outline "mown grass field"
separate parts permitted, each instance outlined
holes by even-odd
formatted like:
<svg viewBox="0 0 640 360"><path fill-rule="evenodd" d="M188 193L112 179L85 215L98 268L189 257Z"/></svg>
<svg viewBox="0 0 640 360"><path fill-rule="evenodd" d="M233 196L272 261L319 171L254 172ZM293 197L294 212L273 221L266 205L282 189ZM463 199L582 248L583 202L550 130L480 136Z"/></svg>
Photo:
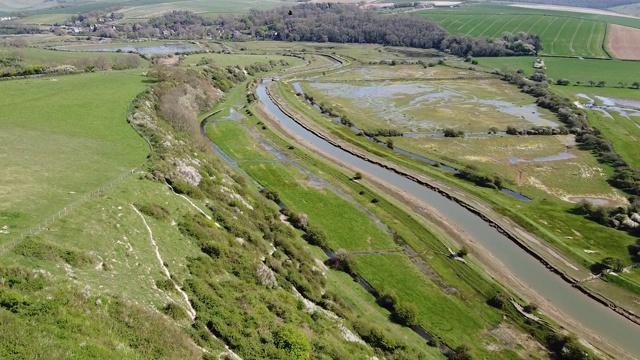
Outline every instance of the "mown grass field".
<svg viewBox="0 0 640 360"><path fill-rule="evenodd" d="M0 196L2 226L8 225L12 234L0 236L8 238L51 216L87 194L112 181L144 161L149 149L147 144L129 125L126 120L128 106L135 96L146 88L149 79L126 72L107 72L49 78L41 78L0 82L0 93L12 95L0 98L0 107L4 109L0 115L0 139L5 151L0 160L1 175Z"/></svg>

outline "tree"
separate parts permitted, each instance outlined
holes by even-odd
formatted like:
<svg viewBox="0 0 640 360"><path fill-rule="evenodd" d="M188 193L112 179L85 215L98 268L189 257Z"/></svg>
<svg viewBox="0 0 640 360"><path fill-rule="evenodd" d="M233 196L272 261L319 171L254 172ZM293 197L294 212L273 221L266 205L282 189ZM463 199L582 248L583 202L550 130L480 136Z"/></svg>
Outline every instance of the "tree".
<svg viewBox="0 0 640 360"><path fill-rule="evenodd" d="M623 271L624 267L624 261L618 258L611 257L607 257L602 260L602 264L617 272Z"/></svg>
<svg viewBox="0 0 640 360"><path fill-rule="evenodd" d="M354 180L358 180L362 179L362 174L360 172L356 172L353 178Z"/></svg>
<svg viewBox="0 0 640 360"><path fill-rule="evenodd" d="M469 254L469 249L465 246L463 246L457 253L457 254L459 257L463 257Z"/></svg>
<svg viewBox="0 0 640 360"><path fill-rule="evenodd" d="M386 145L389 149L393 149L394 147L393 141L392 139L388 139Z"/></svg>
<svg viewBox="0 0 640 360"><path fill-rule="evenodd" d="M308 226L307 231L305 235L305 239L312 245L323 247L323 248L327 246L327 236L323 229L316 225L312 224Z"/></svg>
<svg viewBox="0 0 640 360"><path fill-rule="evenodd" d="M636 89L640 89L640 82L636 81L632 83L632 87Z"/></svg>
<svg viewBox="0 0 640 360"><path fill-rule="evenodd" d="M589 80L588 82L591 87L593 87L595 84L596 83L592 80Z"/></svg>
<svg viewBox="0 0 640 360"><path fill-rule="evenodd" d="M599 81L597 85L595 86L600 87L605 87L606 83L605 81Z"/></svg>
<svg viewBox="0 0 640 360"><path fill-rule="evenodd" d="M511 126L507 126L506 133L509 135L517 135L518 133L518 131L515 127Z"/></svg>
<svg viewBox="0 0 640 360"><path fill-rule="evenodd" d="M500 130L496 127L490 127L488 132L490 133L488 134L497 134L499 131Z"/></svg>
<svg viewBox="0 0 640 360"><path fill-rule="evenodd" d="M494 296L490 298L487 302L489 305L498 309L503 309L506 304L507 304L509 300L507 296L503 293L501 292L497 292Z"/></svg>

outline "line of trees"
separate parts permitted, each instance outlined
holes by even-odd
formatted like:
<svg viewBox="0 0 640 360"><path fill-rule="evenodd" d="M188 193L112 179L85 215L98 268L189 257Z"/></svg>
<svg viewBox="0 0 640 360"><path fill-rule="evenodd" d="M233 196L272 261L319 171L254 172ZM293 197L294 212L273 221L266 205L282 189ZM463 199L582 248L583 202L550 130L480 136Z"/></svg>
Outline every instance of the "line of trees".
<svg viewBox="0 0 640 360"><path fill-rule="evenodd" d="M196 39L201 38L244 39L251 38L296 41L351 43L366 43L440 50L459 56L496 56L535 55L542 47L540 39L537 35L521 32L516 34L506 33L499 39L474 37L467 35L450 35L433 21L411 14L383 15L374 11L361 9L356 5L328 3L309 3L291 7L286 7L262 11L253 11L243 16L221 15L215 19L204 17L188 11L173 11L151 19L146 23L121 24L93 29L96 36L137 38L144 37Z"/></svg>

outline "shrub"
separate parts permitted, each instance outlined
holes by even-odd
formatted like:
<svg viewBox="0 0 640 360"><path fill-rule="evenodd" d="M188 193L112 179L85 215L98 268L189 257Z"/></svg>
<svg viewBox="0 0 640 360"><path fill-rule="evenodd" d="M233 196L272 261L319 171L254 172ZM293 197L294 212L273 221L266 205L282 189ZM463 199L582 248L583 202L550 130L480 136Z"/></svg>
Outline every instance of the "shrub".
<svg viewBox="0 0 640 360"><path fill-rule="evenodd" d="M418 311L415 305L410 303L399 303L394 306L393 320L398 323L405 326L411 327L417 324L417 315Z"/></svg>
<svg viewBox="0 0 640 360"><path fill-rule="evenodd" d="M307 337L298 329L292 325L287 324L278 329L274 334L274 343L276 347L283 350L288 354L290 359L306 359L309 357L311 350L311 345Z"/></svg>
<svg viewBox="0 0 640 360"><path fill-rule="evenodd" d="M135 204L135 207L141 212L146 215L150 216L159 220L163 220L169 218L170 214L169 210L160 205L154 204Z"/></svg>

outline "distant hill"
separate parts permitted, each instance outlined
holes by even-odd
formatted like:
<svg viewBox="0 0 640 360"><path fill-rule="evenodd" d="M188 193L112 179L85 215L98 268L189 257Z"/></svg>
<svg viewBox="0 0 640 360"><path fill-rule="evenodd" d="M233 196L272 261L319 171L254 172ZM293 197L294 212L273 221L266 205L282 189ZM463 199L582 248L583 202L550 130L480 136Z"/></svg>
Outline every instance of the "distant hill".
<svg viewBox="0 0 640 360"><path fill-rule="evenodd" d="M510 0L513 2L525 3L557 5L579 7L593 8L602 9L606 9L618 6L640 3L640 1L636 0Z"/></svg>

